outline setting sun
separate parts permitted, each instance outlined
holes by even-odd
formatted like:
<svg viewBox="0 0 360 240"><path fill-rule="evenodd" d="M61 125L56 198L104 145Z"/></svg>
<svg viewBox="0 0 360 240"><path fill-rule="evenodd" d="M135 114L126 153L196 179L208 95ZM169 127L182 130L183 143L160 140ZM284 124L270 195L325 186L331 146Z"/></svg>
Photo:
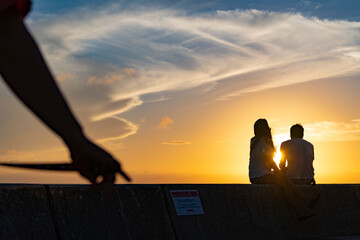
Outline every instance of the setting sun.
<svg viewBox="0 0 360 240"><path fill-rule="evenodd" d="M276 152L274 158L275 163L276 163L278 167L281 159L281 155L280 148L281 143L287 140L289 140L289 134L275 134L273 137L274 144L276 148Z"/></svg>

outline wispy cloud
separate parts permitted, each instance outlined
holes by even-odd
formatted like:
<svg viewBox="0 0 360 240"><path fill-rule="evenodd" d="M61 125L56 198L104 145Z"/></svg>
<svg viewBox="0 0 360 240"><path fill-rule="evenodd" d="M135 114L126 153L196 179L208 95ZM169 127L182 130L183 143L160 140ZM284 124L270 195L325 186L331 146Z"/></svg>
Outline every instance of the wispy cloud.
<svg viewBox="0 0 360 240"><path fill-rule="evenodd" d="M99 78L94 76L88 79L87 84L90 85L108 85L112 84L117 81L119 81L124 78L124 75L120 74L111 74L113 75L109 76L108 75L102 78Z"/></svg>
<svg viewBox="0 0 360 240"><path fill-rule="evenodd" d="M132 135L136 133L138 129L137 125L134 124L122 118L114 117L110 117L94 122L93 122L86 124L86 128L87 130L90 134L92 136L100 141L105 141L116 140L125 138L130 135Z"/></svg>
<svg viewBox="0 0 360 240"><path fill-rule="evenodd" d="M171 125L174 123L173 119L170 118L166 116L165 117L164 116L158 125L158 129L162 129L167 130L170 128L170 124Z"/></svg>
<svg viewBox="0 0 360 240"><path fill-rule="evenodd" d="M55 148L48 148L45 150L19 150L13 149L4 151L0 151L0 161L5 162L25 162L23 163L30 162L45 162L49 163L49 161L60 162L71 161L69 160L68 159L68 153L64 147L57 147Z"/></svg>
<svg viewBox="0 0 360 240"><path fill-rule="evenodd" d="M149 100L144 101L147 103L154 103L167 101L172 99L168 98L160 97L160 98Z"/></svg>
<svg viewBox="0 0 360 240"><path fill-rule="evenodd" d="M333 122L327 121L309 124L304 124L305 131L306 137L310 138L314 140L329 141L360 141L360 119L357 119L350 122Z"/></svg>
<svg viewBox="0 0 360 240"><path fill-rule="evenodd" d="M359 75L360 53L360 23L346 21L309 18L293 12L283 13L254 10L240 10L218 11L207 13L188 13L184 10L154 8L150 11L139 8L125 9L116 4L95 10L83 8L79 11L71 12L61 16L44 16L41 20L35 19L30 24L55 72L60 76L65 72L71 73L71 81L61 81L60 83L76 106L82 118L97 121L117 115L142 104L141 96L158 92L183 90L210 83L214 84L210 91L216 91L217 82L241 83L233 86L218 99L223 100L257 91L320 79L350 75ZM303 4L311 4L308 0Z"/></svg>
<svg viewBox="0 0 360 240"><path fill-rule="evenodd" d="M99 100L99 102L92 104L94 105L87 106L87 107L92 109L88 110L94 112L92 117L90 119L93 121L98 121L107 118L112 117L116 115L124 112L134 107L142 104L142 100L141 100L137 97L133 97L135 98L131 98L115 101L104 102Z"/></svg>
<svg viewBox="0 0 360 240"><path fill-rule="evenodd" d="M169 142L164 142L161 144L170 145L188 145L192 143L188 141L167 141Z"/></svg>
<svg viewBox="0 0 360 240"><path fill-rule="evenodd" d="M324 121L320 122L310 123L303 124L304 130L304 138L313 141L360 141L360 119L356 119L349 122L344 122ZM274 135L274 140L278 139L277 145L283 141L290 138L289 130L290 132L290 126L288 127L279 129L279 132Z"/></svg>
<svg viewBox="0 0 360 240"><path fill-rule="evenodd" d="M323 4L318 3L313 1L305 0L301 0L301 3L305 8L316 9L323 7Z"/></svg>
<svg viewBox="0 0 360 240"><path fill-rule="evenodd" d="M72 68L79 76L79 81L85 81L96 75L111 76L120 68L134 69L137 73L131 81L114 81L108 95L115 99L129 98L153 92L186 89L206 83L235 77L241 79L242 75L256 72L260 78L255 81L250 81L241 89L236 89L230 96L322 78L358 72L360 47L357 40L360 36L360 23L355 22L320 20L316 18L307 18L299 14L270 12L254 10L245 10L219 11L208 14L198 14L186 15L183 10L156 10L148 11L124 10L113 5L100 11L83 10L60 17L50 17L41 22L33 22L31 26L36 33L56 71Z"/></svg>
<svg viewBox="0 0 360 240"><path fill-rule="evenodd" d="M63 81L71 79L75 78L74 77L72 74L65 72L61 73L56 76L56 78L58 81Z"/></svg>
<svg viewBox="0 0 360 240"><path fill-rule="evenodd" d="M126 68L121 71L122 72L114 73L109 74L111 75L101 76L103 77L94 76L90 77L87 81L87 85L98 85L96 86L105 85L110 85L115 83L125 78L126 77L130 77L136 74L136 72L134 69L130 68Z"/></svg>

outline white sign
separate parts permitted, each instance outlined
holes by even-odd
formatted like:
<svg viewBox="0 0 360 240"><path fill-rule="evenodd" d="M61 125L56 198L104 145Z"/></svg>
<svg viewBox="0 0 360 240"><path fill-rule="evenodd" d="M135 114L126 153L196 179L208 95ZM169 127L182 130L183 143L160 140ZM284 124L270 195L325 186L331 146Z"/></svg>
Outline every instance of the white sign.
<svg viewBox="0 0 360 240"><path fill-rule="evenodd" d="M204 213L197 189L196 190L171 190L170 192L173 200L177 215L197 215L204 214Z"/></svg>

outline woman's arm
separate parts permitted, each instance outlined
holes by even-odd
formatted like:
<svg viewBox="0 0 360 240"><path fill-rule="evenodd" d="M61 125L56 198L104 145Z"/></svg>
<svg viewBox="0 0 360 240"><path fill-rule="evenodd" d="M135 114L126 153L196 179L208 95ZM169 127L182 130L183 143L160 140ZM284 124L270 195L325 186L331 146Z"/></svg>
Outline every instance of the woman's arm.
<svg viewBox="0 0 360 240"><path fill-rule="evenodd" d="M83 135L81 127L76 120L70 110L65 100L59 90L36 44L24 25L20 15L18 13L16 8L10 8L0 14L0 68L1 74L6 82L13 91L22 101L25 105L29 108L70 146L75 141L82 141Z"/></svg>
<svg viewBox="0 0 360 240"><path fill-rule="evenodd" d="M267 160L267 166L274 170L276 172L280 171L278 167L274 161L272 157L268 157Z"/></svg>
<svg viewBox="0 0 360 240"><path fill-rule="evenodd" d="M280 171L279 170L279 169L274 160L273 161L274 155L274 151L273 146L272 148L269 144L265 153L265 157L266 165L270 168L274 170L276 172Z"/></svg>
<svg viewBox="0 0 360 240"><path fill-rule="evenodd" d="M112 185L115 179L115 172L121 171L119 163L109 154L87 139L82 130L81 126L75 118L55 82L35 42L23 23L22 19L16 8L10 8L0 13L0 72L5 81L22 102L51 129L62 138L69 149L74 163L81 175L85 177L94 184L99 175L103 176L103 184Z"/></svg>

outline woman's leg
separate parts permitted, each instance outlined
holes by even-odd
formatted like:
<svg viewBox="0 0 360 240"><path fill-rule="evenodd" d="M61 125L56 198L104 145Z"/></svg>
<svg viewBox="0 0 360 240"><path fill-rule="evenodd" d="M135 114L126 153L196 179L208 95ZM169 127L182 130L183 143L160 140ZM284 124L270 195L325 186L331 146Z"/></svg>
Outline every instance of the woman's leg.
<svg viewBox="0 0 360 240"><path fill-rule="evenodd" d="M286 177L283 176L279 174L269 174L264 176L263 176L259 182L260 183L269 184L273 184L279 187L287 202L294 210L296 214L297 217L300 218L304 216L307 216L312 214L311 212L307 211L304 212L301 208L297 203L295 197L295 191L294 193L293 188ZM294 188L297 194L301 195L302 194L302 197L306 197L306 196L299 191L300 190Z"/></svg>
<svg viewBox="0 0 360 240"><path fill-rule="evenodd" d="M296 185L291 182L291 180L286 177L284 177L284 180L287 181L291 189L295 196L303 201L306 205L307 206L309 205L312 199L312 198L306 195L301 191L300 190Z"/></svg>

